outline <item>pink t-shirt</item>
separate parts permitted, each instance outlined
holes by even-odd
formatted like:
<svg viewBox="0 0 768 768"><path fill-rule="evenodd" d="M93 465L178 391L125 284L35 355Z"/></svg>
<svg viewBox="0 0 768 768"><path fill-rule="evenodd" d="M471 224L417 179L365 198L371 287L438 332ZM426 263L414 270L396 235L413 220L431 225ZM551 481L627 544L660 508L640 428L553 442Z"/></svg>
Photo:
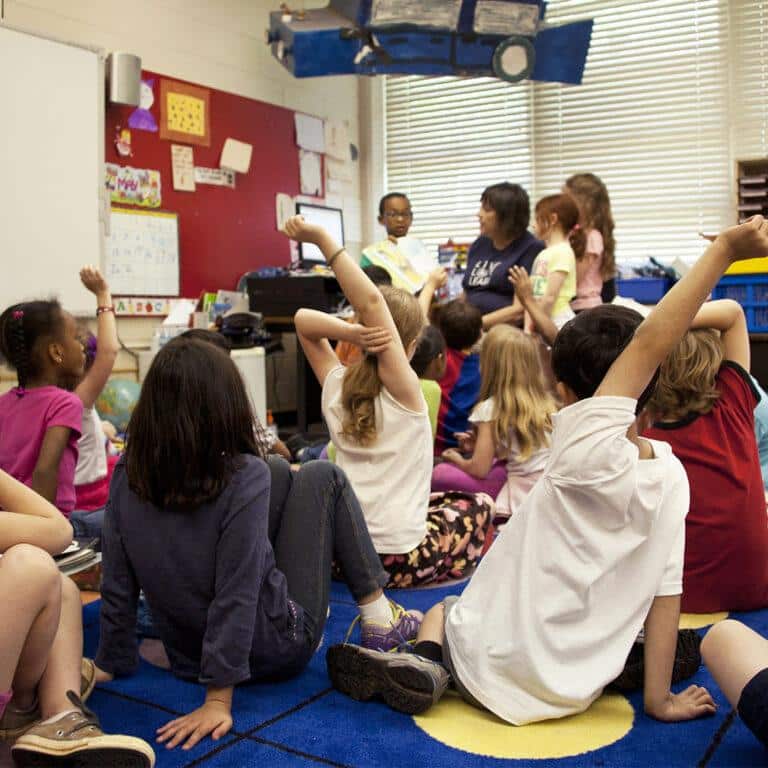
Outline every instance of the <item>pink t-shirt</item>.
<svg viewBox="0 0 768 768"><path fill-rule="evenodd" d="M576 296L571 303L571 308L575 310L583 310L599 306L602 302L601 296L603 281L601 272L604 250L604 244L602 234L596 229L588 229L584 259L577 261L577 283ZM591 258L586 254L594 254L598 258Z"/></svg>
<svg viewBox="0 0 768 768"><path fill-rule="evenodd" d="M68 517L75 505L74 475L78 456L77 442L81 434L83 404L75 394L55 386L44 386L30 389L15 388L0 397L0 468L28 486L31 486L33 472L37 463L45 434L49 428L61 426L70 428L70 435L60 461L56 505L60 511Z"/></svg>

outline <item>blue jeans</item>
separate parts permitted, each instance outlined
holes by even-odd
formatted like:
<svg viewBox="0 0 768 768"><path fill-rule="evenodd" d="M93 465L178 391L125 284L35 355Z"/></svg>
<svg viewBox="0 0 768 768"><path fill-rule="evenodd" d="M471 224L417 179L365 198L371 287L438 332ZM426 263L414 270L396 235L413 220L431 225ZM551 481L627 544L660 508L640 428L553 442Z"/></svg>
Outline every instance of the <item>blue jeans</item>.
<svg viewBox="0 0 768 768"><path fill-rule="evenodd" d="M70 516L70 521L76 538L101 538L104 520L105 508L103 507L92 511L74 510ZM98 552L100 549L100 541L97 547Z"/></svg>

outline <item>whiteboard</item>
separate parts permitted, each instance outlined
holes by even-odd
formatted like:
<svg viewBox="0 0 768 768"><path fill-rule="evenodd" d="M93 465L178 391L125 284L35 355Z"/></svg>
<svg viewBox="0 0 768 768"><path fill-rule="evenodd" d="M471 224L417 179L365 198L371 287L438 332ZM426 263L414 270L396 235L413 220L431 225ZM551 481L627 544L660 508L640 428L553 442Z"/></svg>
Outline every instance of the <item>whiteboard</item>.
<svg viewBox="0 0 768 768"><path fill-rule="evenodd" d="M67 310L77 313L94 312L95 298L81 286L77 273L84 264L102 265L103 243L102 208L104 176L104 110L105 86L103 57L99 52L32 35L0 24L0 246L0 310L23 299L58 296Z"/></svg>
<svg viewBox="0 0 768 768"><path fill-rule="evenodd" d="M180 276L178 222L178 214L152 211L140 211L113 208L111 214L110 234L107 240L105 274L114 295L140 296L178 296L180 291Z"/></svg>

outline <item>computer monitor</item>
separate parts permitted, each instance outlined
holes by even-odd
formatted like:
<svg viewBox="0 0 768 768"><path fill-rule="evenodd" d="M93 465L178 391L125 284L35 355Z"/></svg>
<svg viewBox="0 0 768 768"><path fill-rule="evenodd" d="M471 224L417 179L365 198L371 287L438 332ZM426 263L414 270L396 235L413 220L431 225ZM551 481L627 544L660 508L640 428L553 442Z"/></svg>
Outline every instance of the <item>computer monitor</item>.
<svg viewBox="0 0 768 768"><path fill-rule="evenodd" d="M326 229L340 247L344 245L343 213L341 209L319 205L312 203L296 202L296 214L303 216L307 222L319 225ZM320 250L316 245L308 243L299 243L299 257L302 265L311 265L325 262L325 258Z"/></svg>

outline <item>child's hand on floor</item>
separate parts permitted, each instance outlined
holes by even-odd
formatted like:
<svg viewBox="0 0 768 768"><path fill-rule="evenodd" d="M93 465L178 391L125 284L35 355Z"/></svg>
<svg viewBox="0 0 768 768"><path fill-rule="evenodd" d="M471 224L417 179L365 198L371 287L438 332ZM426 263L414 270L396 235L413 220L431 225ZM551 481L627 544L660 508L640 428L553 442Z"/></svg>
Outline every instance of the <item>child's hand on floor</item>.
<svg viewBox="0 0 768 768"><path fill-rule="evenodd" d="M360 324L356 324L352 326L352 330L355 337L353 343L361 347L366 353L375 355L381 353L388 347L392 340L392 336L388 330L382 327L367 327Z"/></svg>
<svg viewBox="0 0 768 768"><path fill-rule="evenodd" d="M99 269L90 265L86 265L80 271L80 278L85 288L90 292L97 295L109 292L109 287L105 279Z"/></svg>
<svg viewBox="0 0 768 768"><path fill-rule="evenodd" d="M523 305L528 301L533 300L533 288L532 283L528 274L524 268L517 266L513 266L509 271L509 280L515 289L515 295Z"/></svg>
<svg viewBox="0 0 768 768"><path fill-rule="evenodd" d="M327 233L322 227L306 222L302 216L297 215L289 218L285 223L282 232L290 238L297 241L312 243L317 245L320 241Z"/></svg>
<svg viewBox="0 0 768 768"><path fill-rule="evenodd" d="M730 251L729 256L732 261L768 257L768 220L761 215L757 215L738 225L727 229L716 239L725 241Z"/></svg>
<svg viewBox="0 0 768 768"><path fill-rule="evenodd" d="M191 749L201 740L210 734L213 740L218 740L231 730L233 722L230 705L217 701L206 701L203 705L189 714L173 720L156 730L158 735L157 741L165 744L167 749L172 749L184 742L181 749L186 750Z"/></svg>
<svg viewBox="0 0 768 768"><path fill-rule="evenodd" d="M665 722L677 722L695 719L716 713L716 705L706 688L699 686L691 685L679 694L670 693L664 701L655 708L646 707L646 713L655 719Z"/></svg>

